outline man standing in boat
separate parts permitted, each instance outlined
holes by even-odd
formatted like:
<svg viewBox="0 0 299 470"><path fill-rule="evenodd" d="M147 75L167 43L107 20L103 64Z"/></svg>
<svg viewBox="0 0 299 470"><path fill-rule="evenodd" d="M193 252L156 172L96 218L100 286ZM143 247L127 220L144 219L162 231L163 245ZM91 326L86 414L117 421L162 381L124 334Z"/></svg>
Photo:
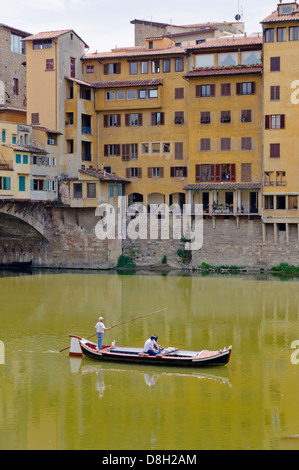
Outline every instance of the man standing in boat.
<svg viewBox="0 0 299 470"><path fill-rule="evenodd" d="M103 322L104 320L104 318L103 317L99 317L99 320L95 326L95 330L97 335L98 341L98 350L101 351L103 342L104 332L104 331L112 329L110 328L106 328Z"/></svg>

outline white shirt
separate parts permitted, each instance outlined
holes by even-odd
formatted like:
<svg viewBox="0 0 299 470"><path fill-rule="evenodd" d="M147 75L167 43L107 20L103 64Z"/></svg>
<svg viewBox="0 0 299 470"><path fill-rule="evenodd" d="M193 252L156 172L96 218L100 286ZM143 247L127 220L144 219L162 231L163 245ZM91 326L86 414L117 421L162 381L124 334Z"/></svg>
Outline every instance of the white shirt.
<svg viewBox="0 0 299 470"><path fill-rule="evenodd" d="M95 326L97 334L98 333L104 333L105 325L101 322L99 321Z"/></svg>
<svg viewBox="0 0 299 470"><path fill-rule="evenodd" d="M149 338L145 343L144 346L144 350L146 353L149 349L150 350L154 349L154 341Z"/></svg>

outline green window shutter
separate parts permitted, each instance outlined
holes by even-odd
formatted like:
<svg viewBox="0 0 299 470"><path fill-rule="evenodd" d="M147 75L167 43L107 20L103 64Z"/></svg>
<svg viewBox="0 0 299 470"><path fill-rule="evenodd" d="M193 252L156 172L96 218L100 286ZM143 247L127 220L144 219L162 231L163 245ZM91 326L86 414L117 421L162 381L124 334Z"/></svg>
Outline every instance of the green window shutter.
<svg viewBox="0 0 299 470"><path fill-rule="evenodd" d="M109 197L112 198L114 197L114 186L115 185L111 184L109 186Z"/></svg>
<svg viewBox="0 0 299 470"><path fill-rule="evenodd" d="M16 162L17 164L21 164L21 154L16 154Z"/></svg>
<svg viewBox="0 0 299 470"><path fill-rule="evenodd" d="M19 191L21 192L25 191L25 176L19 176Z"/></svg>
<svg viewBox="0 0 299 470"><path fill-rule="evenodd" d="M23 164L28 164L28 155L23 155Z"/></svg>
<svg viewBox="0 0 299 470"><path fill-rule="evenodd" d="M11 190L11 177L3 177L3 189L6 190Z"/></svg>

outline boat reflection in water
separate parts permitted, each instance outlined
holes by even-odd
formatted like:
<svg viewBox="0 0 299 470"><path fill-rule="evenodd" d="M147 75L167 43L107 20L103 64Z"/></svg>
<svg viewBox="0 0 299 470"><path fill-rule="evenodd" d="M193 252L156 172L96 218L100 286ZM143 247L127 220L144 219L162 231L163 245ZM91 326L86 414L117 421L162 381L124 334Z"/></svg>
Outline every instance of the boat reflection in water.
<svg viewBox="0 0 299 470"><path fill-rule="evenodd" d="M138 365L133 365L129 368L120 366L116 368L102 366L90 365L80 358L75 358L69 357L71 374L80 374L84 375L89 374L96 374L97 378L96 387L99 393L99 398L102 398L106 389L104 378L105 376L109 381L109 372L115 373L136 374L143 374L145 385L153 389L159 380L164 377L172 377L193 378L205 381L212 381L233 388L229 378L229 373L228 369L219 369L219 373L215 374L215 368L211 368L214 373L210 373L207 369L194 372L194 369L178 368L174 370L171 368L159 368L157 373L157 367L141 367Z"/></svg>

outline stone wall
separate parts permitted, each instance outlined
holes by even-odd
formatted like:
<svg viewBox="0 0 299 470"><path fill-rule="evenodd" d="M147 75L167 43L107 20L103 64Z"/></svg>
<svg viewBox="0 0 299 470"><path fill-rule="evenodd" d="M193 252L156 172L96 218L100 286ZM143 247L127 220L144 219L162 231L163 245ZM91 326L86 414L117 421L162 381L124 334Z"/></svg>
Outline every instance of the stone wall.
<svg viewBox="0 0 299 470"><path fill-rule="evenodd" d="M193 252L190 258L184 253L185 243L180 239L161 240L159 233L158 240L143 239L131 240L98 240L95 234L95 228L98 221L94 209L74 209L67 207L49 207L41 206L29 214L21 211L17 205L12 207L8 204L5 208L6 212L0 214L0 263L8 263L14 261L28 261L32 258L36 267L80 269L109 269L116 266L118 258L122 253L132 258L138 266L160 266L163 258L167 257L167 265L173 268L198 268L203 262L216 267L223 266L240 266L248 268L268 269L283 262L299 266L298 224L290 224L288 231L283 231L283 227L279 227L275 237L273 224L266 224L266 230L263 231L263 223L259 217L255 217L251 220L247 217L233 218L217 217L213 220L210 216L205 218L203 226L203 245L201 249ZM181 250L182 256L178 256L177 251ZM172 233L172 228L170 223L170 236Z"/></svg>

